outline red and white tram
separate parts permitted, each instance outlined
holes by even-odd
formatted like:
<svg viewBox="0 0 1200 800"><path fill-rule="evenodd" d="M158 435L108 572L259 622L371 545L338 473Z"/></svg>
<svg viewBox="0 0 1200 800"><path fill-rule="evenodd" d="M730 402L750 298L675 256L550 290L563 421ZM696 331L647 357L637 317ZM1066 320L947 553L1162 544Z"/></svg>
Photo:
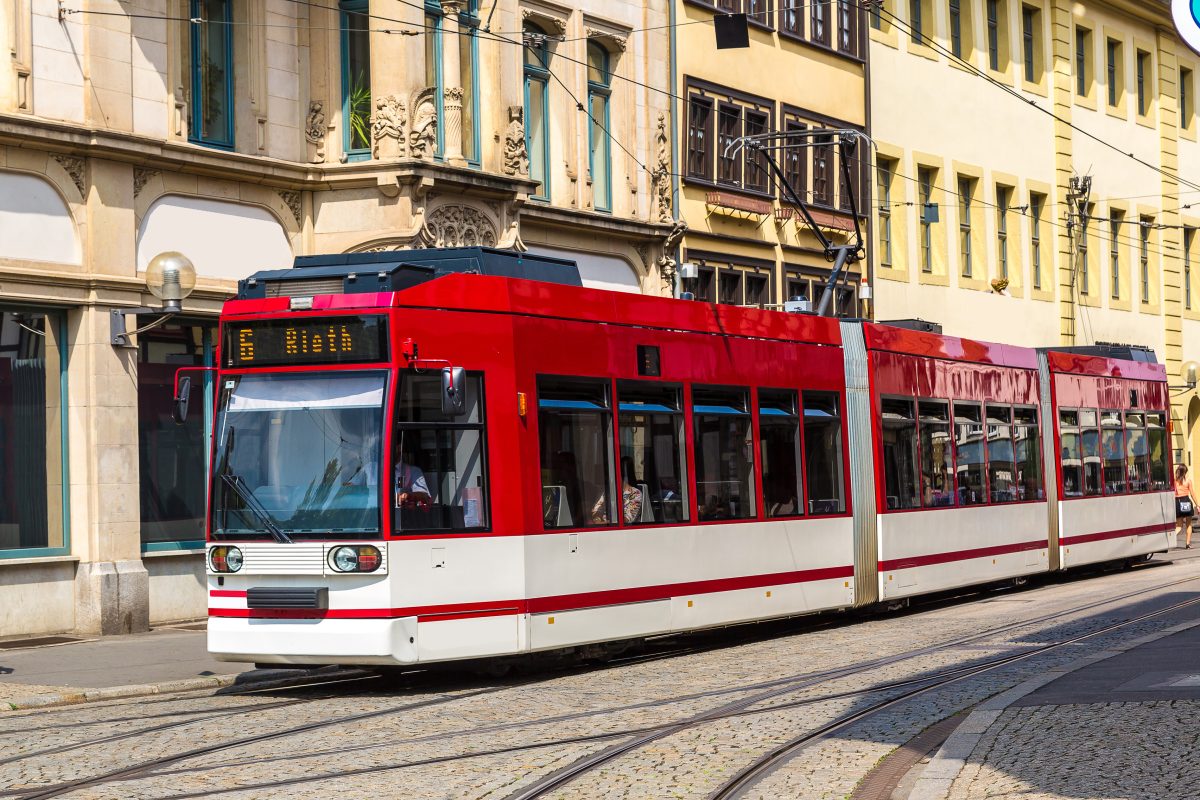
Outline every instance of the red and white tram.
<svg viewBox="0 0 1200 800"><path fill-rule="evenodd" d="M406 664L511 655L899 600L907 596L1166 550L1173 525L1164 368L1154 364L981 343L883 325L584 289L571 263L481 248L329 257L249 279L222 313L208 544L209 650L222 659L289 664Z"/></svg>

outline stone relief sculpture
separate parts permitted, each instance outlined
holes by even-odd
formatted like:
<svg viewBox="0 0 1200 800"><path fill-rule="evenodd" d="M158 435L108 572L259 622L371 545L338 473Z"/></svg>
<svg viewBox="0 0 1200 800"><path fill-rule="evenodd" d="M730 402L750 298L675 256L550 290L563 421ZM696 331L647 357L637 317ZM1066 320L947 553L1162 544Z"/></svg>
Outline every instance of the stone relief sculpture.
<svg viewBox="0 0 1200 800"><path fill-rule="evenodd" d="M657 145L656 162L651 174L652 186L655 207L651 215L662 223L668 223L673 221L671 176L671 166L668 134L667 136L665 116L660 114L657 121L656 141Z"/></svg>
<svg viewBox="0 0 1200 800"><path fill-rule="evenodd" d="M313 100L310 104L305 126L305 137L310 146L309 151L309 159L311 163L323 163L325 156L324 142L327 131L326 120L322 102Z"/></svg>
<svg viewBox="0 0 1200 800"><path fill-rule="evenodd" d="M436 102L436 89L431 86L417 93L413 99L413 113L412 126L408 133L409 156L420 159L432 158L436 150L438 117ZM459 91L461 101L461 89Z"/></svg>
<svg viewBox="0 0 1200 800"><path fill-rule="evenodd" d="M677 220L663 242L662 256L657 260L660 271L660 276L665 288L673 292L675 281L675 275L677 264L674 254L674 249L687 229L687 223L682 220Z"/></svg>
<svg viewBox="0 0 1200 800"><path fill-rule="evenodd" d="M458 205L446 205L433 209L428 216L426 226L434 247L466 247L473 246L496 247L497 235L494 225L481 211L470 206Z"/></svg>
<svg viewBox="0 0 1200 800"><path fill-rule="evenodd" d="M407 104L404 99L393 94L377 99L372 121L373 158L383 160L402 158L432 159L436 150L438 117L436 105L436 87L429 87L416 92Z"/></svg>
<svg viewBox="0 0 1200 800"><path fill-rule="evenodd" d="M529 173L529 161L523 117L524 110L522 106L511 106L509 110L510 121L505 136L504 163L504 172L509 175L527 177Z"/></svg>
<svg viewBox="0 0 1200 800"><path fill-rule="evenodd" d="M373 143L372 156L377 159L392 159L402 156L401 145L404 138L404 130L407 124L407 111L404 101L393 94L377 99L372 122L372 137Z"/></svg>

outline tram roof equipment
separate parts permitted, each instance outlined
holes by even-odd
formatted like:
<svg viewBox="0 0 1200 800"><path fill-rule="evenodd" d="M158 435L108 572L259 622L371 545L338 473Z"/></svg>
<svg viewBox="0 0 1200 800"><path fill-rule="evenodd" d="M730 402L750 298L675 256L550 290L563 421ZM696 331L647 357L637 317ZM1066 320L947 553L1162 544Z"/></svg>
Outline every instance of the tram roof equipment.
<svg viewBox="0 0 1200 800"><path fill-rule="evenodd" d="M472 273L491 276L519 278L578 287L583 284L576 263L568 259L483 247L435 248L368 253L297 256L289 269L260 271L239 282L237 299L311 296L321 294L351 294L400 291L451 273Z"/></svg>

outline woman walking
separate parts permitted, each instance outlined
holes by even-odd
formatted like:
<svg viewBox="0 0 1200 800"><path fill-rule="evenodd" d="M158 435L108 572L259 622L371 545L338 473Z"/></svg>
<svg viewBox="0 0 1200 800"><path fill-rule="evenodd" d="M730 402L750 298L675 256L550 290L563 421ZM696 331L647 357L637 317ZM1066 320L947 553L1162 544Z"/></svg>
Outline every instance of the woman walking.
<svg viewBox="0 0 1200 800"><path fill-rule="evenodd" d="M1190 549L1191 543L1193 519L1196 512L1196 500L1193 488L1193 483L1188 474L1188 468L1185 464L1176 465L1174 487L1178 526L1175 533L1177 543L1180 528L1185 530L1185 549Z"/></svg>

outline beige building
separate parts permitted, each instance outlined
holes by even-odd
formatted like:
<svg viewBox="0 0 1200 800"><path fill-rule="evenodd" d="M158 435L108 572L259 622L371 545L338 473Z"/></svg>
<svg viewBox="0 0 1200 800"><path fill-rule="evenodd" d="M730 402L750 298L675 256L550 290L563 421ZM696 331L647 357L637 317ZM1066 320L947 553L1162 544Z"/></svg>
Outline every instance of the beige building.
<svg viewBox="0 0 1200 800"><path fill-rule="evenodd" d="M675 0L675 86L679 99L679 210L688 227L683 239L683 259L698 266L698 277L685 286L701 300L746 305L777 305L794 296L819 299L830 266L818 241L783 194L778 182L752 151L728 152L727 144L738 137L771 131L868 130L866 14L858 0L771 3L758 0ZM834 245L849 243L855 225L837 151L832 141L811 137L794 141L809 145L775 151L782 171L812 207L815 220ZM730 12L747 14L749 47L717 50L715 44L713 16ZM859 312L858 290L867 264L853 264L849 282L837 292L835 312L844 315ZM850 156L864 224L866 216L861 197L869 156L861 149Z"/></svg>
<svg viewBox="0 0 1200 800"><path fill-rule="evenodd" d="M209 421L200 413L181 428L169 422L169 385L177 366L212 364L216 314L241 277L259 269L288 267L296 255L430 246L486 245L577 257L586 283L629 291L663 291L664 240L673 219L668 166L662 163L669 111L667 6L659 2L503 0L482 10L473 1L347 0L0 0L0 485L0 637L58 631L119 632L203 614L204 471ZM111 344L111 310L154 305L143 272L154 254L180 250L195 263L199 283L180 314L121 347Z"/></svg>
<svg viewBox="0 0 1200 800"><path fill-rule="evenodd" d="M1133 2L1114 0L886 0L870 22L872 129L878 148L875 188L874 261L878 317L919 317L942 324L946 333L1039 346L1110 341L1153 347L1175 384L1183 384L1182 364L1200 357L1200 295L1191 286L1200 204L1200 146L1197 142L1196 76L1200 58L1185 47L1173 31L1168 0ZM1175 458L1195 462L1200 404L1195 392L1175 392Z"/></svg>

